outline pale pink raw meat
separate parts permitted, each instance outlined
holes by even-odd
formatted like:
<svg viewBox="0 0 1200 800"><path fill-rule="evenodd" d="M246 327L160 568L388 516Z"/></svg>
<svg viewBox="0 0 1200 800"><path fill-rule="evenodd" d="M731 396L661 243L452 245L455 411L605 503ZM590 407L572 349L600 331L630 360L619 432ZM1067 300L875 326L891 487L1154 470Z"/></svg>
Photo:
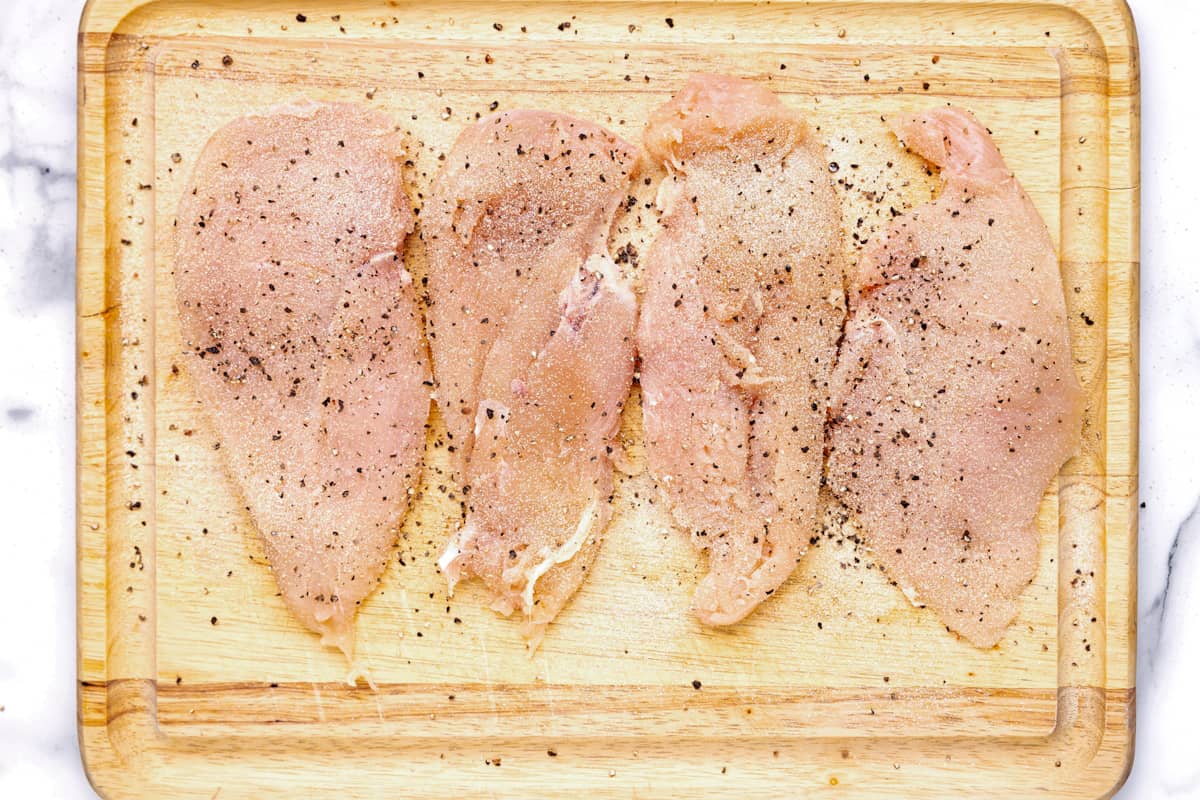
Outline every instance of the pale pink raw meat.
<svg viewBox="0 0 1200 800"><path fill-rule="evenodd" d="M238 119L217 131L205 146L178 211L175 273L182 335L197 392L215 428L226 467L257 528L285 602L304 625L353 657L355 612L381 579L420 471L430 397L428 365L412 284L399 253L414 222L401 175L402 141L387 117L349 105L301 104Z"/></svg>
<svg viewBox="0 0 1200 800"><path fill-rule="evenodd" d="M945 182L940 198L894 220L885 236L864 254L854 277L849 321L836 375L828 479L832 489L861 521L864 539L886 571L913 602L931 607L948 627L981 648L996 644L1017 612L1018 597L1037 571L1039 537L1034 518L1044 489L1079 444L1083 396L1072 367L1062 283L1053 246L1044 222L1006 165L988 132L969 114L951 107L895 120L893 129L909 148L938 167Z"/></svg>
<svg viewBox="0 0 1200 800"><path fill-rule="evenodd" d="M708 552L709 571L696 590L692 606L701 622L715 626L738 622L776 591L792 572L818 529L818 504L829 381L844 316L844 265L839 208L829 176L827 152L800 115L786 108L770 91L744 79L699 75L652 116L645 134L647 149L669 172L660 193L664 228L645 257L646 285L638 336L646 445L650 468L677 524L691 533L694 546Z"/></svg>
<svg viewBox="0 0 1200 800"><path fill-rule="evenodd" d="M466 517L439 561L453 587L458 580L480 577L491 591L494 609L506 615L521 611L525 635L535 642L584 581L611 513L613 443L633 376L636 299L607 255L607 238L618 204L624 199L637 153L632 147L593 123L550 112L513 111L486 118L464 131L449 154L422 215L422 234L428 252L429 332L437 381L437 402L445 416L455 478L465 493Z"/></svg>

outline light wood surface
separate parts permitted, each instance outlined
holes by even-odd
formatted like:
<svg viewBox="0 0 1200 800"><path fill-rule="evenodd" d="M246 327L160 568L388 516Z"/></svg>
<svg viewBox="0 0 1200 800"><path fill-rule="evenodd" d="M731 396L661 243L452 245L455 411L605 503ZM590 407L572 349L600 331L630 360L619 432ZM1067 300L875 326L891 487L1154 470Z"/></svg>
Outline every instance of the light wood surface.
<svg viewBox="0 0 1200 800"><path fill-rule="evenodd" d="M1131 764L1133 733L1137 469L1138 67L1133 21L1119 0L978 0L922 4L896 0L807 2L290 2L267 0L92 0L81 23L78 281L80 737L90 778L106 797L486 796L528 798L577 792L599 797L1104 797ZM223 475L213 432L197 405L177 327L172 267L174 209L204 140L228 119L299 97L351 100L387 111L411 137L415 206L458 131L492 106L555 108L595 119L637 143L645 117L694 71L721 71L760 79L813 119L830 146L849 233L869 239L891 212L928 198L938 184L886 134L880 115L951 101L977 112L1045 217L1060 251L1077 370L1089 396L1083 449L1048 490L1040 512L1041 566L1000 646L980 652L947 633L930 612L913 609L854 542L854 527L831 508L825 535L781 591L743 624L724 632L701 629L686 610L700 567L685 538L671 531L645 472L621 478L617 514L591 579L530 657L513 622L493 615L470 584L449 600L434 562L458 514L433 418L426 479L384 583L360 613L358 648L379 689L345 685L346 664L291 618L278 596L255 533ZM612 236L613 250L652 236L654 172ZM642 460L636 396L621 433L636 466ZM408 265L419 278L425 267L416 247Z"/></svg>

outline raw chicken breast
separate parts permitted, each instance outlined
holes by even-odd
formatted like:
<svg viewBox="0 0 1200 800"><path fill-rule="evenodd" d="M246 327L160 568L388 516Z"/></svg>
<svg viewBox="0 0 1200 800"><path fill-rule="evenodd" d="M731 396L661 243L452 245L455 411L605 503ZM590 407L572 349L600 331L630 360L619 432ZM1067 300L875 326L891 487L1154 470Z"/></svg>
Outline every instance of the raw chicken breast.
<svg viewBox="0 0 1200 800"><path fill-rule="evenodd" d="M594 124L550 112L514 111L487 118L464 131L452 150L423 214L422 235L427 245L430 307L429 326L439 405L445 415L455 475L466 496L466 518L439 561L451 584L475 576L486 582L498 613L522 612L525 635L535 643L585 579L610 516L613 444L634 371L635 298L607 254L607 238L618 204L624 199L636 155L634 148Z"/></svg>
<svg viewBox="0 0 1200 800"><path fill-rule="evenodd" d="M824 148L800 116L783 106L771 92L744 79L697 75L672 100L653 114L645 134L647 149L670 173L660 190L664 229L646 255L645 293L638 335L646 444L650 468L679 526L690 531L696 548L708 551L709 571L696 590L692 607L703 624L718 625L737 623L786 581L818 530L818 504L829 381L844 317L844 265L839 212Z"/></svg>
<svg viewBox="0 0 1200 800"><path fill-rule="evenodd" d="M1003 161L988 132L968 112L943 108L895 121L894 130L909 148L941 169L945 184L939 199L894 220L886 236L865 253L854 276L850 319L837 371L828 479L835 493L860 519L866 540L889 575L914 602L931 607L948 627L981 648L994 645L1017 613L1017 598L1036 572L1039 539L1034 517L1044 488L1079 444L1083 400L1071 363L1062 283L1052 243L1044 222Z"/></svg>
<svg viewBox="0 0 1200 800"><path fill-rule="evenodd" d="M257 527L285 602L303 624L352 657L356 609L382 578L411 492L419 477L430 397L428 366L412 284L398 251L414 223L401 178L401 142L387 117L348 105L306 104L236 120L215 133L203 151L178 212L175 272L182 334L198 394L216 430L227 467Z"/></svg>

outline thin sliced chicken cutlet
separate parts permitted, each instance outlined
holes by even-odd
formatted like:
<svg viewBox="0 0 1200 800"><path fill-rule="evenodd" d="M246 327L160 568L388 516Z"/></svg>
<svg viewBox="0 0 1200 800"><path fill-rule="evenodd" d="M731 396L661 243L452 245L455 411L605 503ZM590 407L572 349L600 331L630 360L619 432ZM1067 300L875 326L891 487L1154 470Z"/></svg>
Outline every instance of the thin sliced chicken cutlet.
<svg viewBox="0 0 1200 800"><path fill-rule="evenodd" d="M352 658L356 609L381 579L420 469L430 400L428 363L412 283L398 252L414 223L401 176L402 143L387 117L349 105L302 104L236 120L214 133L201 155L178 212L175 273L182 334L197 392L216 430L226 467L263 539L267 555L286 604L305 626Z"/></svg>
<svg viewBox="0 0 1200 800"><path fill-rule="evenodd" d="M1039 538L1034 518L1045 487L1079 445L1083 399L1071 362L1063 289L1057 261L1046 225L1004 162L989 133L968 113L950 107L896 120L893 131L913 151L940 168L945 185L938 199L894 220L886 236L863 256L854 278L849 321L836 376L828 476L832 489L862 522L864 538L890 576L913 602L931 607L948 627L979 647L994 646L1018 611L1017 599L1036 573Z"/></svg>
<svg viewBox="0 0 1200 800"><path fill-rule="evenodd" d="M513 111L485 119L463 132L452 150L423 214L422 235L428 248L429 326L439 405L445 415L455 477L466 497L466 519L439 560L451 584L472 577L482 578L493 595L493 608L506 615L521 610L525 635L535 642L585 579L611 512L612 448L633 373L636 300L607 255L607 239L618 204L624 199L636 157L635 149L595 124L546 111Z"/></svg>
<svg viewBox="0 0 1200 800"><path fill-rule="evenodd" d="M646 256L645 296L638 333L647 453L650 467L678 525L691 532L694 546L708 552L709 572L696 589L692 607L703 624L722 625L739 622L786 581L818 530L818 505L829 382L844 317L844 266L838 205L829 177L825 150L799 115L784 107L771 92L744 79L699 75L652 117L645 133L647 149L670 173L660 190L663 229Z"/></svg>

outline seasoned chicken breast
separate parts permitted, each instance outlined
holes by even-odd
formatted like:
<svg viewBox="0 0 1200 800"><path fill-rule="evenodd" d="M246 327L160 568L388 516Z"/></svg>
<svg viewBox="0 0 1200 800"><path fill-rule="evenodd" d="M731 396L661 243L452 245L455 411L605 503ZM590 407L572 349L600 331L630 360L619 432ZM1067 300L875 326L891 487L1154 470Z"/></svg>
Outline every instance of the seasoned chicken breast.
<svg viewBox="0 0 1200 800"><path fill-rule="evenodd" d="M763 602L790 576L818 529L818 494L822 475L823 437L831 373L844 315L844 269L839 208L829 176L826 152L804 120L763 87L737 77L695 76L672 100L653 114L645 132L647 150L669 173L660 191L663 230L645 257L645 292L638 335L648 464L678 526L690 533L695 547L708 553L709 571L696 590L693 605L699 619L710 626L736 623Z"/></svg>
<svg viewBox="0 0 1200 800"><path fill-rule="evenodd" d="M938 199L894 220L886 236L863 255L854 275L850 318L836 376L828 469L830 487L857 516L866 542L909 599L932 608L947 626L981 648L995 644L1017 612L1017 598L1036 572L1039 538L1034 516L1045 488L1079 444L1083 397L1072 367L1062 283L1053 246L1044 222L1006 165L987 130L966 111L944 108L895 120L894 130L909 148L940 169L945 185Z"/></svg>
<svg viewBox="0 0 1200 800"><path fill-rule="evenodd" d="M636 157L634 148L593 123L551 112L513 111L486 118L464 131L451 151L422 216L422 234L427 246L430 308L429 326L439 406L445 416L454 472L466 498L466 517L439 561L451 584L475 576L486 582L499 613L522 612L525 634L534 644L585 579L611 513L612 453L621 413L632 382L636 304L631 290L607 254L607 238L618 205L624 198Z"/></svg>
<svg viewBox="0 0 1200 800"><path fill-rule="evenodd" d="M412 285L399 253L414 223L401 176L402 143L387 117L349 105L302 104L236 120L215 133L202 152L178 211L175 274L182 336L196 390L217 433L226 467L258 530L285 603L304 625L353 657L355 612L380 580L420 472L430 396L427 358Z"/></svg>

